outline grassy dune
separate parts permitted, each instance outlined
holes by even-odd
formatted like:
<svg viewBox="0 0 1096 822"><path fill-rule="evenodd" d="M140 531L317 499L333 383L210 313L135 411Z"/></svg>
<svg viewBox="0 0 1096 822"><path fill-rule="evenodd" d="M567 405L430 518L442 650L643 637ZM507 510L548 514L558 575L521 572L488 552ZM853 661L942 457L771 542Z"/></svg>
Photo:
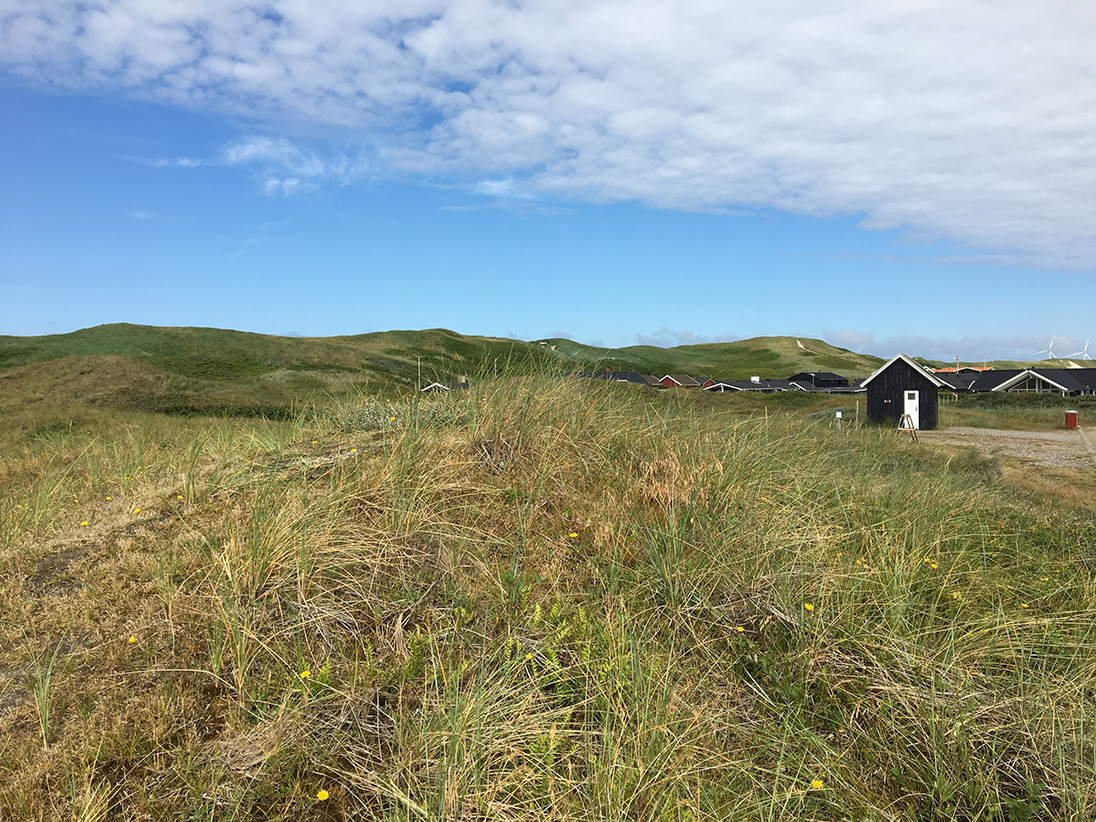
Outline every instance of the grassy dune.
<svg viewBox="0 0 1096 822"><path fill-rule="evenodd" d="M944 454L870 428L839 434L810 409L532 377L484 382L467 395L300 406L291 420L189 418L41 402L9 412L0 437L0 819L247 819L1028 820L1096 818L1096 586L1092 508L1024 496L1002 483L997 465L972 453Z"/></svg>
<svg viewBox="0 0 1096 822"><path fill-rule="evenodd" d="M759 375L782 378L801 371L836 370L853 377L868 375L882 361L812 340L778 337L664 349L646 345L617 349L596 348L565 340L525 341L463 335L444 329L381 332L354 336L322 338L282 337L208 328L164 328L113 323L58 336L0 337L0 411L48 399L85 402L105 407L173 413L179 415L214 413L271 417L279 408L330 396L353 396L359 393L396 394L412 389L418 382L453 381L462 376L474 378L594 370L634 370L646 373L688 373L730 379Z"/></svg>

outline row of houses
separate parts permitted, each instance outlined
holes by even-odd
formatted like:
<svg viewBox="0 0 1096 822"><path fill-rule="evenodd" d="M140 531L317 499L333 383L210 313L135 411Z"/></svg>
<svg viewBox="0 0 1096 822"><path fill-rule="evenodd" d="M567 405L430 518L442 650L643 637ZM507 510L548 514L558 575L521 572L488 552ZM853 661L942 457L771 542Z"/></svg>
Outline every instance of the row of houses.
<svg viewBox="0 0 1096 822"><path fill-rule="evenodd" d="M765 379L755 376L748 380L718 381L711 378L685 375L666 375L661 378L636 372L595 372L573 373L564 376L628 383L647 387L696 389L720 392L751 391L765 393L792 391L835 393L865 393L868 420L918 429L935 429L938 421L938 394L940 390L951 393L1003 392L1025 394L1055 394L1073 396L1096 394L1096 368L1082 369L1035 368L1004 370L969 367L934 371L899 353L868 377L861 380L851 380L831 372L802 372L785 379ZM468 382L463 380L456 383L434 383L421 389L427 391L468 389Z"/></svg>
<svg viewBox="0 0 1096 822"><path fill-rule="evenodd" d="M1038 367L1023 369L956 368L931 371L903 354L899 354L863 381L861 387L867 395L867 416L871 421L918 429L936 429L938 420L938 395L940 390L956 394L968 394L992 392L1019 394L1056 394L1062 396L1079 396L1096 394L1096 368L1063 369Z"/></svg>
<svg viewBox="0 0 1096 822"><path fill-rule="evenodd" d="M1036 367L1024 369L965 368L944 370L933 372L953 390L959 393L978 393L991 391L1017 393L1059 394L1063 396L1078 396L1096 393L1096 368L1051 368Z"/></svg>
<svg viewBox="0 0 1096 822"><path fill-rule="evenodd" d="M768 393L783 391L837 392L844 393L857 390L858 380L853 383L847 378L831 372L802 372L785 379L763 379L755 375L748 380L719 381L705 376L695 377L679 374L674 375L668 374L660 378L654 375L643 375L633 371L623 372L606 371L570 373L564 376L621 382L656 388L698 388L717 392L736 391L750 391Z"/></svg>

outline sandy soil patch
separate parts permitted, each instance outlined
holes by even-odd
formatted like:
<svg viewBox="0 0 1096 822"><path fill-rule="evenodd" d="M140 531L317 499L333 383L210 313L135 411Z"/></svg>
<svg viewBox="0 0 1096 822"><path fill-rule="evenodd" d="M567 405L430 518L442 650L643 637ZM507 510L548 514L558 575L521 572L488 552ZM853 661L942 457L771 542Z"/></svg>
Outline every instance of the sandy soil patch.
<svg viewBox="0 0 1096 822"><path fill-rule="evenodd" d="M953 427L938 431L920 431L917 436L927 442L944 445L971 446L988 453L1014 457L1042 466L1058 468L1096 468L1096 451L1092 443L1093 437L1080 431L1044 432Z"/></svg>

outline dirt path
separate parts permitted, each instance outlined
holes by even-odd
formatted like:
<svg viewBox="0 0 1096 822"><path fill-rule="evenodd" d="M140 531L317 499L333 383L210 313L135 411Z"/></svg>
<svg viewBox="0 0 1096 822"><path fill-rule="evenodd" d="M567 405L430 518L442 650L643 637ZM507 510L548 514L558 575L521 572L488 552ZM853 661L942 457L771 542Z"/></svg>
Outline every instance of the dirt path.
<svg viewBox="0 0 1096 822"><path fill-rule="evenodd" d="M976 447L983 451L1017 457L1043 466L1065 468L1096 468L1096 450L1092 436L1082 430L1057 432L1017 431L960 427L952 427L939 431L928 431L918 432L918 436L929 442L951 445L963 445Z"/></svg>

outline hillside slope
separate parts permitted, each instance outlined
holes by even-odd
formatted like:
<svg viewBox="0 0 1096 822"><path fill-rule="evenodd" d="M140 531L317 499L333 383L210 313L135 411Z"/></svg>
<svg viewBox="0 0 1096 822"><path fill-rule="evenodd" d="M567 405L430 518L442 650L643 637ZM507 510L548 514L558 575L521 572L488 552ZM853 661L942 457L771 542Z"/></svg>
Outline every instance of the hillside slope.
<svg viewBox="0 0 1096 822"><path fill-rule="evenodd" d="M393 331L325 338L294 338L209 328L180 328L111 324L65 334L34 337L0 337L0 408L45 401L83 401L105 406L185 413L219 412L262 413L321 395L404 392L420 384L493 374L557 373L609 369L653 374L682 373L734 380L750 376L783 377L802 371L832 370L854 378L870 373L882 360L806 338L762 337L736 342L661 348L646 345L606 350L563 339L532 341L462 335L449 330Z"/></svg>

